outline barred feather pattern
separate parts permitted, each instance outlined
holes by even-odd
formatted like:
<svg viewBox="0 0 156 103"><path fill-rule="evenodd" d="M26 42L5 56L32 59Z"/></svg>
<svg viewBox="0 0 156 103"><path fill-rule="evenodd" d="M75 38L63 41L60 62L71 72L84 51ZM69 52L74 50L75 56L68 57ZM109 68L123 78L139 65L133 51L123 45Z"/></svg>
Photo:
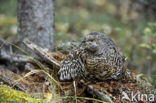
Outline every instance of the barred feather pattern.
<svg viewBox="0 0 156 103"><path fill-rule="evenodd" d="M80 77L85 77L85 71L84 66L81 60L80 56L81 52L79 47L79 49L75 47L74 48L74 49L70 51L66 58L60 63L62 64L58 74L60 75L60 80L62 81L69 80L73 80L77 77L82 78Z"/></svg>
<svg viewBox="0 0 156 103"><path fill-rule="evenodd" d="M125 71L125 64L126 64L124 55L122 53L117 47L115 43L108 37L104 34L97 32L91 32L78 47L76 47L73 49L71 51L67 56L62 62L62 64L60 70L59 69L60 80L64 81L65 80L69 80L73 79L73 80L78 77L79 78L102 80L113 79L120 79L123 75Z"/></svg>

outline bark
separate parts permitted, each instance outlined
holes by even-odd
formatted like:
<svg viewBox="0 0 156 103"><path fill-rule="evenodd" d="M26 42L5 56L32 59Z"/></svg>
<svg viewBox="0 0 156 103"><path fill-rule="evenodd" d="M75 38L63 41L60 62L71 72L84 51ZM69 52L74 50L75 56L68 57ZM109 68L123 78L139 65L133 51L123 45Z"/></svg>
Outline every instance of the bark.
<svg viewBox="0 0 156 103"><path fill-rule="evenodd" d="M53 57L49 55L48 54L45 50L42 50L44 49L40 47L31 42L27 39L24 39L24 44L34 53L43 61L44 61L52 65L53 64L57 66L58 67L60 67L61 64Z"/></svg>
<svg viewBox="0 0 156 103"><path fill-rule="evenodd" d="M20 63L18 64L25 63L34 63L34 62L33 58L32 58L27 56L28 55L14 54L10 51L8 50L11 46L12 48L12 46L8 44L5 40L1 39L0 40L0 44L3 44L2 47L0 45L0 63L1 61L5 61L5 62L10 64L11 62L14 63ZM34 58L34 59L38 60L42 62L44 61L45 62L51 65L56 65L54 66L60 67L60 65L61 65L59 61L58 61L51 55L42 48L31 42L27 39L26 40L25 38L23 42L25 46L29 49L31 50L29 51L37 56L35 57Z"/></svg>
<svg viewBox="0 0 156 103"><path fill-rule="evenodd" d="M18 0L18 24L19 22L18 29L18 38L16 42L21 44L24 38L28 38L31 41L45 49L52 51L54 48L54 13L53 0Z"/></svg>

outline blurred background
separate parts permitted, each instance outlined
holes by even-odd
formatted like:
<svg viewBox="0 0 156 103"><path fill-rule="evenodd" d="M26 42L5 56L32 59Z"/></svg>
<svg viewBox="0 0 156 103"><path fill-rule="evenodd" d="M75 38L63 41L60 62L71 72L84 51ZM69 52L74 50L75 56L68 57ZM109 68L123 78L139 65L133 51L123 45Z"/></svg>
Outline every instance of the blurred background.
<svg viewBox="0 0 156 103"><path fill-rule="evenodd" d="M127 58L129 68L134 71L138 73L142 72L155 86L156 84L156 0L54 0L55 10L55 29L56 37L55 35L56 42L56 46L64 42L73 41L79 41L83 39L83 37L92 31L96 31L101 32L106 34L113 39L118 46L124 53ZM9 40L13 40L17 33L17 25L18 27L17 18L17 0L0 0L0 37Z"/></svg>

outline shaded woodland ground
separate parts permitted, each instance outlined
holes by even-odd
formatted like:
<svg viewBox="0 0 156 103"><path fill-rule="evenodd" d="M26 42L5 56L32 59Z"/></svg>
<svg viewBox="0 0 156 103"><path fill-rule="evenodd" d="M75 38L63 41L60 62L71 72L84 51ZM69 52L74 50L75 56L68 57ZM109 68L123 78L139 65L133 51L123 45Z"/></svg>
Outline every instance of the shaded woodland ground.
<svg viewBox="0 0 156 103"><path fill-rule="evenodd" d="M70 42L75 41L80 41L91 31L97 31L105 33L115 41L118 46L124 53L127 58L128 64L128 68L132 71L137 74L137 80L125 82L124 78L120 81L115 81L97 82L93 83L90 81L76 80L76 84L74 87L73 82L58 82L57 75L58 67L52 63L46 62L49 60L44 60L40 54L42 59L41 61L36 58L29 57L26 59L31 61L26 63L25 67L18 66L13 62L12 67L8 67L1 65L0 69L1 83L15 88L19 90L24 91L24 94L16 95L20 92L14 91L10 92L10 88L1 86L0 90L7 94L13 94L12 97L16 96L18 101L29 102L27 101L36 102L45 102L49 101L54 102L80 102L87 103L92 101L95 102L103 102L100 100L117 103L121 102L121 91L135 91L133 92L141 91L141 93L153 93L156 86L156 29L156 17L155 19L156 11L156 4L153 0L149 0L147 3L146 0L120 0L116 1L112 0L75 0L77 1L70 0L66 1L60 0L55 0L54 4L55 10L55 52L46 52L41 50L41 54L42 52L53 60L56 60L57 63L64 59L67 53L61 51L64 50L64 51L69 50ZM11 1L7 0L5 1L0 1L0 37L11 42L17 34L17 23L16 12L17 1ZM5 101L6 97L10 100L10 101L14 99L8 96L4 96L5 97L0 99ZM0 64L5 64L4 59L0 59ZM141 82L141 85L138 85L138 81L143 81L142 80L147 82ZM17 83L16 83L19 78L22 79ZM43 98L40 100L36 99L38 98ZM90 99L92 98L97 98L94 100ZM34 50L30 51L34 53ZM76 93L74 92L76 87ZM88 91L94 91L91 93ZM103 94L100 95L101 91ZM151 85L153 86L151 90ZM21 78L26 77L23 79Z"/></svg>

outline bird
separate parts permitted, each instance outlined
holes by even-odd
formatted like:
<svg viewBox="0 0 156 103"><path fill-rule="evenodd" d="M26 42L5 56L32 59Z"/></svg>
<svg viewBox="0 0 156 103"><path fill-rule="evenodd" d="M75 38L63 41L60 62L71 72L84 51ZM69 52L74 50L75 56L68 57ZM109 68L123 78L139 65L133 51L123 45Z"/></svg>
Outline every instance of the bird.
<svg viewBox="0 0 156 103"><path fill-rule="evenodd" d="M102 81L111 79L118 80L124 75L125 69L126 59L122 52L120 50L116 45L111 38L110 38L105 34L98 32L94 32L96 31L89 33L81 42L78 46L73 46L69 53L64 60L62 60L60 68L58 72L59 77L60 81L63 81L74 80L77 78L88 80L98 80Z"/></svg>

